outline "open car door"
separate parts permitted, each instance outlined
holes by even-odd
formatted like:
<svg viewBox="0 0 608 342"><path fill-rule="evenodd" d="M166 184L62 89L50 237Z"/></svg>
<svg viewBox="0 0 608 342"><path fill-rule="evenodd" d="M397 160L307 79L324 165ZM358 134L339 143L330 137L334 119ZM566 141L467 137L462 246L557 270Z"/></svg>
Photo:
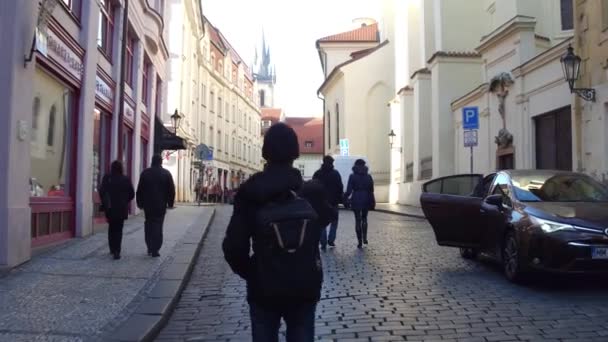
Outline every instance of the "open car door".
<svg viewBox="0 0 608 342"><path fill-rule="evenodd" d="M457 175L439 178L428 182L423 185L423 192L420 199L423 211L434 231L438 245L468 248L479 248L481 239L483 226L481 222L480 211L483 200L477 190L483 179L483 175L477 174L468 174L464 175Z"/></svg>

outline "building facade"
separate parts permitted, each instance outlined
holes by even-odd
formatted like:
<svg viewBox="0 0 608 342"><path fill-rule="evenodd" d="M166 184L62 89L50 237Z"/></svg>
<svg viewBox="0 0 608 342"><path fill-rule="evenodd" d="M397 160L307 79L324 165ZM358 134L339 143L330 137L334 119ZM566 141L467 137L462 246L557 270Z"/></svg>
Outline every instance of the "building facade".
<svg viewBox="0 0 608 342"><path fill-rule="evenodd" d="M213 160L204 161L205 186L218 186L223 190L235 189L253 174L262 169L262 140L260 132L261 122L261 113L257 95L257 87L251 67L245 63L238 53L218 28L216 28L205 18L206 34L202 41L203 47L203 62L200 106L203 112L199 122L199 142L213 150Z"/></svg>
<svg viewBox="0 0 608 342"><path fill-rule="evenodd" d="M300 157L294 161L294 167L299 169L304 180L311 180L314 174L321 166L324 154L323 141L323 119L312 117L287 117L284 122L289 126L293 128L298 138L299 145Z"/></svg>
<svg viewBox="0 0 608 342"><path fill-rule="evenodd" d="M326 154L340 154L340 139L348 139L349 155L365 158L369 161L370 172L375 182L376 197L379 202L388 202L390 178L390 149L388 136L391 120L389 103L394 97L394 59L392 47L388 39L382 40L379 24L372 19L365 18L353 21L358 27L349 31L322 38L317 41L317 47L325 79L317 92L323 96L324 108L324 150Z"/></svg>
<svg viewBox="0 0 608 342"><path fill-rule="evenodd" d="M168 55L164 37L164 1L130 0L128 22L124 22L124 1L95 1L59 0L49 16L41 15L37 1L5 1L0 4L0 39L6 48L0 69L3 76L2 107L2 138L6 157L0 165L1 200L0 205L0 266L15 266L29 259L34 248L70 238L90 235L94 230L95 223L101 221L97 188L103 174L108 171L110 162L121 156L126 171L136 185L141 170L149 163L154 137L154 117L163 112L163 97L158 90L165 81L165 65ZM122 37L125 24L127 29L124 97L120 94ZM116 114L124 107L123 115Z"/></svg>
<svg viewBox="0 0 608 342"><path fill-rule="evenodd" d="M463 112L465 108L476 107L480 114L477 147L473 148L473 172L486 173L497 169L520 168L549 168L572 169L572 133L570 104L572 99L561 70L560 60L572 38L572 1L544 1L540 2L491 0L461 1L410 1L406 9L408 21L407 30L398 29L396 36L406 41L403 54L408 58L397 59L397 69L408 70L411 77L403 83L393 103L400 118L394 122L399 148L392 152L400 155L392 169L396 177L398 193L393 199L404 204L418 205L422 183L429 179L459 173L471 173L471 149L464 146ZM465 17L477 20L460 20Z"/></svg>
<svg viewBox="0 0 608 342"><path fill-rule="evenodd" d="M574 128L573 133L574 140L573 165L578 169L588 173L604 183L608 183L608 64L606 58L608 54L608 0L593 1L574 0L574 40L572 46L583 61L581 68L581 79L574 86L578 88L590 88L596 91L596 101L587 101L575 96L572 103L573 113L572 123Z"/></svg>

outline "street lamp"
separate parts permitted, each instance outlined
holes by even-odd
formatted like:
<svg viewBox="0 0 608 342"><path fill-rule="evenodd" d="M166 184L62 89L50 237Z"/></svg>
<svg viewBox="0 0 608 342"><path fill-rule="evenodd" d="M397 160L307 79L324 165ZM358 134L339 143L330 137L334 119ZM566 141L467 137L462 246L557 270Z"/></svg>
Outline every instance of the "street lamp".
<svg viewBox="0 0 608 342"><path fill-rule="evenodd" d="M389 139L389 143L391 151L393 149L394 141L396 135L393 130L392 128L388 135ZM400 147L395 147L396 150L402 151L402 148Z"/></svg>
<svg viewBox="0 0 608 342"><path fill-rule="evenodd" d="M394 137L395 139L396 135L392 129L391 130L389 134L388 133L390 147L392 148L394 141Z"/></svg>
<svg viewBox="0 0 608 342"><path fill-rule="evenodd" d="M587 101L595 102L596 94L595 89L587 88L575 88L575 83L580 77L580 72L581 58L574 54L574 49L570 46L568 46L566 54L562 56L560 60L563 68L564 76L569 85L571 93L575 93L582 98Z"/></svg>
<svg viewBox="0 0 608 342"><path fill-rule="evenodd" d="M177 109L176 109L173 115L171 115L171 118L174 129L174 133L177 134L177 131L181 122L182 118Z"/></svg>

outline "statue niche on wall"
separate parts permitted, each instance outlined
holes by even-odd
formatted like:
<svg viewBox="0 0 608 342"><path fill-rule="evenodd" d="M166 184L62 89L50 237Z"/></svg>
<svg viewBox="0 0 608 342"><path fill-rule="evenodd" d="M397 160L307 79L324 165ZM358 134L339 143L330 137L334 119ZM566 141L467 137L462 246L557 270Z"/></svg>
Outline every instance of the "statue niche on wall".
<svg viewBox="0 0 608 342"><path fill-rule="evenodd" d="M495 142L498 146L499 149L509 148L513 142L513 135L507 130L506 123L506 119L505 100L509 93L509 87L513 85L514 81L510 73L503 72L491 78L490 87L490 92L496 95L499 101L498 110L502 120L502 127L499 131L498 136L495 137Z"/></svg>

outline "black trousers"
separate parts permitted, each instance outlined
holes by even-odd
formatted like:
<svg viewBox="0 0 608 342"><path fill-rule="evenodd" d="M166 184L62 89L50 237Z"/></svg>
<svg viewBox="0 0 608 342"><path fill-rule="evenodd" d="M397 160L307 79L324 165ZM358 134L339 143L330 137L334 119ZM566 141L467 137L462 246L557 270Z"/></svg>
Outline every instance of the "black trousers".
<svg viewBox="0 0 608 342"><path fill-rule="evenodd" d="M363 241L367 241L367 224L368 210L366 209L355 209L352 211L354 211L356 223L355 229L356 229L357 238L360 244Z"/></svg>
<svg viewBox="0 0 608 342"><path fill-rule="evenodd" d="M109 220L108 237L108 241L111 254L120 254L121 252L122 235L123 235L124 220L119 220L114 219Z"/></svg>
<svg viewBox="0 0 608 342"><path fill-rule="evenodd" d="M151 253L155 253L159 251L162 245L163 239L163 231L164 215L161 216L157 215L145 215L145 239L148 251Z"/></svg>

